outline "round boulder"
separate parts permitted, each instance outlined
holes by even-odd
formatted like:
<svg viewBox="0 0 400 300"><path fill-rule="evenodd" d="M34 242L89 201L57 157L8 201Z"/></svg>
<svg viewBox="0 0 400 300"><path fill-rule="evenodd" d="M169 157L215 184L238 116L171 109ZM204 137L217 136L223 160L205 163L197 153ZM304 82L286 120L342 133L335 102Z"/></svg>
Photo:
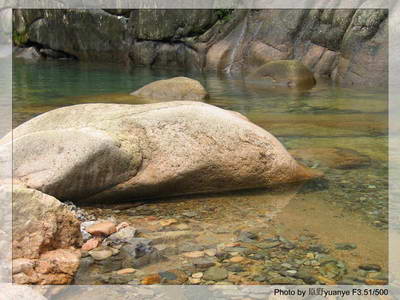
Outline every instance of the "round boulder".
<svg viewBox="0 0 400 300"><path fill-rule="evenodd" d="M34 118L14 129L13 136L9 135L0 140L0 148L9 146L11 138L14 138L13 168L14 180L62 200L89 202L130 200L178 195L226 191L270 186L278 184L307 180L322 175L316 171L298 164L274 136L236 113L200 102L179 101L140 105L112 104L84 104L60 108L43 114Z"/></svg>
<svg viewBox="0 0 400 300"><path fill-rule="evenodd" d="M177 77L169 79L156 81L146 85L143 87L131 93L131 95L159 100L202 100L208 98L208 93L199 81L185 77Z"/></svg>
<svg viewBox="0 0 400 300"><path fill-rule="evenodd" d="M315 79L312 72L300 62L296 60L277 60L266 63L254 71L248 78L254 79L258 79L262 78L271 80L270 84L274 85L283 86L302 89L309 89L313 87L316 83Z"/></svg>

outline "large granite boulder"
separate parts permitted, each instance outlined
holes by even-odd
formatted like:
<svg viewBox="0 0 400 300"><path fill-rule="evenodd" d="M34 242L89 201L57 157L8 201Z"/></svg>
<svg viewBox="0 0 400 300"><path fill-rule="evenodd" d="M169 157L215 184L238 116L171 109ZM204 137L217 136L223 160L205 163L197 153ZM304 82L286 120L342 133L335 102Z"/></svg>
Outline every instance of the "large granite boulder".
<svg viewBox="0 0 400 300"><path fill-rule="evenodd" d="M146 85L138 90L131 93L133 95L145 98L155 99L162 100L202 100L208 97L208 93L204 88L199 81L195 80L185 77L176 77L168 79L156 81Z"/></svg>
<svg viewBox="0 0 400 300"><path fill-rule="evenodd" d="M72 279L79 266L80 252L77 248L81 245L80 223L73 213L63 204L53 197L36 190L19 185L13 185L12 190L13 199L12 206L12 227L13 231L12 242L13 274L13 282L21 284L68 284ZM3 185L2 189L11 189L11 187Z"/></svg>
<svg viewBox="0 0 400 300"><path fill-rule="evenodd" d="M247 120L239 114L199 102L177 101L171 102L141 105L105 104L86 104L64 107L43 114L19 126L13 131L14 147L13 179L29 187L64 200L92 202L102 200L112 201L129 200L175 195L225 191L270 186L283 183L296 182L320 176L316 171L305 168L297 163L278 140L266 131ZM10 146L11 134L0 140L0 147Z"/></svg>

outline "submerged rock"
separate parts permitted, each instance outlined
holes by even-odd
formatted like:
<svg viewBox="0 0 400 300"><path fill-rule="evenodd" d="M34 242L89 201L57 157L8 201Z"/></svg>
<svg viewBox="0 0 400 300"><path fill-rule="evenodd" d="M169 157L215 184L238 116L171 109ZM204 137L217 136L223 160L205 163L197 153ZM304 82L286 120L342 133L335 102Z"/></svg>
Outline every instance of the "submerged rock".
<svg viewBox="0 0 400 300"><path fill-rule="evenodd" d="M211 267L205 272L203 277L205 280L220 281L225 279L228 277L228 273L226 269L219 267Z"/></svg>
<svg viewBox="0 0 400 300"><path fill-rule="evenodd" d="M258 79L256 78L270 79L272 80L271 85L281 85L303 89L308 89L313 87L317 83L311 71L299 61L295 60L277 60L275 61L269 62L263 65L256 70L248 77Z"/></svg>
<svg viewBox="0 0 400 300"><path fill-rule="evenodd" d="M231 112L206 104L198 102L178 101L144 105L100 104L87 104L64 107L43 114L15 128L13 132L13 170L14 180L63 200L83 201L88 202L163 197L175 195L215 192L270 186L278 184L302 181L321 176L321 173L298 164L275 137L263 129ZM11 133L0 140L0 147L11 147Z"/></svg>
<svg viewBox="0 0 400 300"><path fill-rule="evenodd" d="M176 77L168 79L156 81L148 84L134 92L131 93L131 95L147 98L162 100L202 100L208 97L208 93L201 84L201 83L196 80L191 79L186 77Z"/></svg>
<svg viewBox="0 0 400 300"><path fill-rule="evenodd" d="M322 167L323 166L331 168L340 169L348 169L361 168L370 165L371 161L369 157L358 152L354 150L336 147L334 148L319 148L301 149L297 149L289 150L289 154L290 153L296 158L320 163Z"/></svg>

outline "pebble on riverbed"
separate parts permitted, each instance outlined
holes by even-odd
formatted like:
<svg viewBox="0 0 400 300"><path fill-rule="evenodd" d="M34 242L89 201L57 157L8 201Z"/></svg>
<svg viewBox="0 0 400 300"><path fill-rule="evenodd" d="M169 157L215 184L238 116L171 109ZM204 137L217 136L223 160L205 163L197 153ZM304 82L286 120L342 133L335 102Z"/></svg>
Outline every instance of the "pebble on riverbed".
<svg viewBox="0 0 400 300"><path fill-rule="evenodd" d="M204 235L198 220L190 220L182 214L147 216L145 221L142 215L129 220L139 227L127 226L105 238L101 247L90 250L83 260L91 259L94 263L92 272L100 272L101 274L92 276L99 278L101 284L129 283L156 284L228 285L237 284L249 285L300 284L367 284L387 282L384 272L380 273L380 267L373 264L364 264L359 266L358 272L348 269L345 263L328 255L329 249L324 245L315 243L319 238L311 233L306 233L292 240L280 236L253 234L247 230L232 232L230 241L216 243L213 239L214 229L210 231L210 237ZM156 274L143 273L142 267L164 261L158 259L163 256L172 259L180 259L182 263L177 269L172 270L167 268ZM357 246L350 243L336 243L339 248L352 250ZM131 268L137 271L132 272L123 270ZM151 208L154 212L155 208L148 205L147 209ZM118 251L110 256L110 252ZM199 244L198 238L203 239Z"/></svg>

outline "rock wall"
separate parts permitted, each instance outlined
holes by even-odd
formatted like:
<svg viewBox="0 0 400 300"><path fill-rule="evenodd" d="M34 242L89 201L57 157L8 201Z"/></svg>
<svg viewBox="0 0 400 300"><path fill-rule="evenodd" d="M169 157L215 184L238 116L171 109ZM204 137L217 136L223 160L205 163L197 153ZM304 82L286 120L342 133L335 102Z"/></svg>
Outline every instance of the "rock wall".
<svg viewBox="0 0 400 300"><path fill-rule="evenodd" d="M82 60L116 62L132 65L145 65L215 71L223 73L248 73L268 61L278 59L296 59L301 61L314 72L315 76L330 79L342 85L356 85L383 86L387 84L388 76L388 11L376 9L321 9L303 10L299 9L285 10L271 9L257 10L144 10L14 10L14 44L19 45L31 45L61 51Z"/></svg>

